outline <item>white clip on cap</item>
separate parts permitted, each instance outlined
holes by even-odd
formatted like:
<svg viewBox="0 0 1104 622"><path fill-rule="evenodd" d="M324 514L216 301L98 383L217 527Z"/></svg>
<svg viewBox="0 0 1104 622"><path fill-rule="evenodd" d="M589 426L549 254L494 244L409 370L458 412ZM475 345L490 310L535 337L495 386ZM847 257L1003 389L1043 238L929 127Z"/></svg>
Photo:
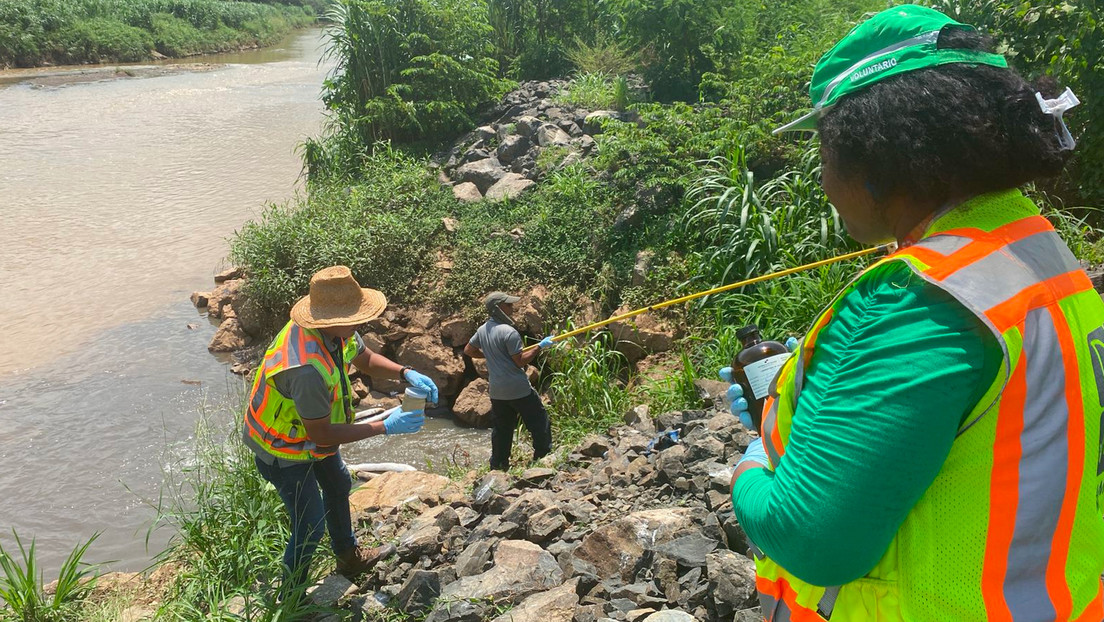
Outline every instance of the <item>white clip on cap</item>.
<svg viewBox="0 0 1104 622"><path fill-rule="evenodd" d="M1041 93L1036 91L1035 95L1042 112L1053 117L1056 124L1060 147L1064 150L1070 150L1074 149L1076 142L1069 131L1063 119L1064 112L1078 105L1080 101L1068 86L1056 99L1044 99Z"/></svg>

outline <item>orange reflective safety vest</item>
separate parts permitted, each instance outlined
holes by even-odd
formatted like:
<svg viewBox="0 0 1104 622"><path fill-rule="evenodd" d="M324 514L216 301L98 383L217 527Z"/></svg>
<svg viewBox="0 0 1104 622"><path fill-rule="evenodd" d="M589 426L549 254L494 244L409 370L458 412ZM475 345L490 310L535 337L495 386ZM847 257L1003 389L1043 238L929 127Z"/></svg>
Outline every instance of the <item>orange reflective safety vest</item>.
<svg viewBox="0 0 1104 622"><path fill-rule="evenodd" d="M327 348L322 334L316 330L301 327L290 321L274 339L266 351L262 365L256 375L245 413L245 431L259 446L272 455L288 460L305 461L321 459L336 453L337 446L318 446L306 437L305 428L292 399L284 396L276 389L272 378L279 372L305 365L313 366L322 377L331 393L332 407L330 421L334 423L350 423L352 419L352 407L351 396L341 388L349 386L348 371L349 362L357 355L357 344L355 339L346 340L342 345L343 365L334 361Z"/></svg>
<svg viewBox="0 0 1104 622"><path fill-rule="evenodd" d="M964 419L942 470L904 521L880 562L865 576L845 585L826 588L805 583L756 550L757 584L765 619L772 621L1055 621L1104 619L1101 574L1104 570L1104 445L1100 434L1104 407L1104 304L1072 253L1035 206L1016 189L979 196L937 218L923 239L877 262L857 277L857 282L889 262L904 262L926 281L948 292L990 329L1003 350L1003 365L987 393ZM785 452L793 422L803 415L796 407L805 374L817 368L817 336L830 321L848 286L815 322L797 352L780 370L766 404L761 434L772 468L785 467Z"/></svg>

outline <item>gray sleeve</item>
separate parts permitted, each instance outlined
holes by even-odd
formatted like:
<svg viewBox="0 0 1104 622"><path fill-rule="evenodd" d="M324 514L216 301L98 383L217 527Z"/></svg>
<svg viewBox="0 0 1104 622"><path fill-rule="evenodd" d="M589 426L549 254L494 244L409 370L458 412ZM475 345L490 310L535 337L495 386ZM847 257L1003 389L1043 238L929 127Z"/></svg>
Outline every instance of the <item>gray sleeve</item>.
<svg viewBox="0 0 1104 622"><path fill-rule="evenodd" d="M510 330L503 338L502 343L507 355L511 356L511 357L521 352L523 348L522 340L520 334L517 330Z"/></svg>
<svg viewBox="0 0 1104 622"><path fill-rule="evenodd" d="M470 345L478 349L482 350L483 348L480 342L480 337L482 330L480 327L475 333L469 340L469 345Z"/></svg>
<svg viewBox="0 0 1104 622"><path fill-rule="evenodd" d="M306 419L320 419L329 417L331 410L331 402L332 392L328 390L322 377L316 369L308 364L279 372L272 378L276 388L282 395L292 400L301 418Z"/></svg>
<svg viewBox="0 0 1104 622"><path fill-rule="evenodd" d="M356 332L355 331L352 338L356 341L356 352L354 358L361 355L367 349L362 337L359 333ZM347 364L352 361L346 361Z"/></svg>

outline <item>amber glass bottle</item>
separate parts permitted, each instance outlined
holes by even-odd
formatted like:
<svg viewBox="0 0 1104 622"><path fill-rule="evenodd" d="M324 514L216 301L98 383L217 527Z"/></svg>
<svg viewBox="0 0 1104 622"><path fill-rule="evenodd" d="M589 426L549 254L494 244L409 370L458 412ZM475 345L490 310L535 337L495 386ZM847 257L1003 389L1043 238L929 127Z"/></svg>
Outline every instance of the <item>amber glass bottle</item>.
<svg viewBox="0 0 1104 622"><path fill-rule="evenodd" d="M764 400L767 396L770 385L782 365L789 357L790 353L784 345L775 341L763 341L757 325L751 324L740 329L737 333L743 347L732 362L733 378L742 386L745 398L749 406L749 413L757 431L761 425Z"/></svg>

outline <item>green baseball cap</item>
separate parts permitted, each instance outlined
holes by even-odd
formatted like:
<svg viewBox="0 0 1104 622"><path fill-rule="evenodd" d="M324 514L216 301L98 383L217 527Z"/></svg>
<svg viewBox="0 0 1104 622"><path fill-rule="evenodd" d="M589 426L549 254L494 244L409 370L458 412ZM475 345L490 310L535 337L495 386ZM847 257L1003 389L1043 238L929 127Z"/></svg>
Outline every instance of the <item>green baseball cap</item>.
<svg viewBox="0 0 1104 622"><path fill-rule="evenodd" d="M939 34L945 28L974 29L930 8L916 5L901 5L880 12L856 26L817 62L810 83L810 94L814 110L775 130L775 134L787 131L815 131L818 118L827 112L841 97L858 92L881 80L910 71L954 63L985 65L1004 68L1009 65L1002 55L975 50L955 49L937 49Z"/></svg>

